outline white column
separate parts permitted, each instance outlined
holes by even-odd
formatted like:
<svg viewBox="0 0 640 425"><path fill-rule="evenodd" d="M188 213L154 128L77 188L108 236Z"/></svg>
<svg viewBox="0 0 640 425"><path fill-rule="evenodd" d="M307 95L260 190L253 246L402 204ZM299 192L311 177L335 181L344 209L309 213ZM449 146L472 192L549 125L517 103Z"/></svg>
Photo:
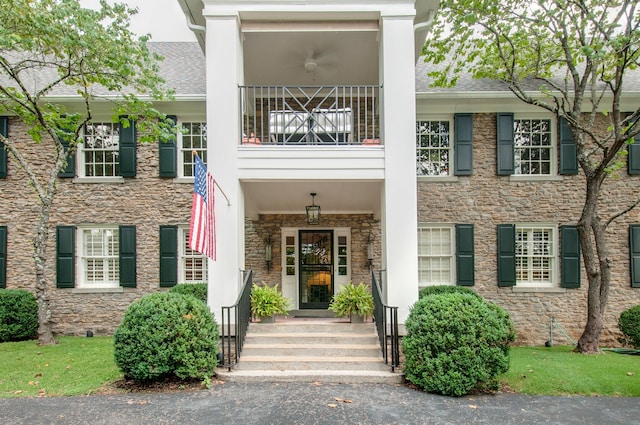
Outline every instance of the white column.
<svg viewBox="0 0 640 425"><path fill-rule="evenodd" d="M415 168L415 74L413 16L382 16L381 70L383 78L384 96L383 102L384 120L383 134L385 146L385 177L383 195L383 218L382 222L383 248L383 266L386 270L386 295L388 305L399 307L399 322L403 323L408 315L410 306L418 299L417 226L417 182Z"/></svg>
<svg viewBox="0 0 640 425"><path fill-rule="evenodd" d="M215 203L217 252L217 261L209 261L208 290L208 305L220 323L221 307L232 305L236 301L242 281L241 271L244 267L244 204L242 192L238 178L237 161L237 145L240 139L239 132L239 101L238 86L241 82L242 47L240 37L238 16L234 13L227 15L206 16L207 128L207 144L208 168L229 199L229 203L217 187Z"/></svg>

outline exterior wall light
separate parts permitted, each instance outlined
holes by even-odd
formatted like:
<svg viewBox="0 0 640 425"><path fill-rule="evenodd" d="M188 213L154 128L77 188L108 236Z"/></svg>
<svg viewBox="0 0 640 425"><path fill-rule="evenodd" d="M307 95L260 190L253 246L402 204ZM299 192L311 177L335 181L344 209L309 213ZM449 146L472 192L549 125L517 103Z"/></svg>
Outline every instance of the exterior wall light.
<svg viewBox="0 0 640 425"><path fill-rule="evenodd" d="M307 223L310 225L320 225L320 213L321 209L319 205L315 205L315 199L316 193L309 193L312 197L312 205L306 206L306 211Z"/></svg>
<svg viewBox="0 0 640 425"><path fill-rule="evenodd" d="M268 274L270 270L272 262L272 237L270 234L265 241L265 261Z"/></svg>

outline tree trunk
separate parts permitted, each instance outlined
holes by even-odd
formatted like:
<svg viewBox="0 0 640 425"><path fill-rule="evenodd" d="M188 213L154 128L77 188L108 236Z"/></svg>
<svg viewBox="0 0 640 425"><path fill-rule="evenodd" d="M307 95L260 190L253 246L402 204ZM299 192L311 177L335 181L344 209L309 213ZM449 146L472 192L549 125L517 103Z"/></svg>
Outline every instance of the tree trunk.
<svg viewBox="0 0 640 425"><path fill-rule="evenodd" d="M50 319L51 315L48 288L45 271L46 261L46 249L48 237L48 226L53 196L51 192L45 199L41 206L41 213L37 233L34 239L34 260L36 275L36 297L38 309L38 345L49 345L57 343L53 335Z"/></svg>
<svg viewBox="0 0 640 425"><path fill-rule="evenodd" d="M597 204L602 182L603 176L587 178L587 190L584 208L577 226L578 230L584 263L587 274L588 286L587 322L583 332L577 343L576 351L585 354L599 353L599 342L604 322L603 318L608 298L608 291L611 279L605 228L601 223L597 214Z"/></svg>

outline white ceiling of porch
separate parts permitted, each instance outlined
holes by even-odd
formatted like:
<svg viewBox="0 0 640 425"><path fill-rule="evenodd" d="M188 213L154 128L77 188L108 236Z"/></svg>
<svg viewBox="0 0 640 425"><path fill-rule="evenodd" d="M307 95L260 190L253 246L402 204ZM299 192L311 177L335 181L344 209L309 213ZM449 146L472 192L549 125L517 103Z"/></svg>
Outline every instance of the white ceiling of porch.
<svg viewBox="0 0 640 425"><path fill-rule="evenodd" d="M271 213L278 213L305 214L305 206L312 204L311 191L316 193L315 201L316 205L320 205L322 214L368 213L380 217L382 186L381 181L244 181L242 185L244 193L245 215L256 219L258 214Z"/></svg>

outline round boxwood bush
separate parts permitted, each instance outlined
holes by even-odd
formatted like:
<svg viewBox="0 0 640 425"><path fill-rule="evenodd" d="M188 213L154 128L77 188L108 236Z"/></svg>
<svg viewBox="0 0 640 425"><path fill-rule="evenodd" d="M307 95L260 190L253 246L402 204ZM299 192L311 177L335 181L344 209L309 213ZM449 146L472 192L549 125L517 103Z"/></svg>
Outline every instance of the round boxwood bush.
<svg viewBox="0 0 640 425"><path fill-rule="evenodd" d="M28 340L35 337L38 329L37 304L35 296L31 292L21 289L0 289L0 342Z"/></svg>
<svg viewBox="0 0 640 425"><path fill-rule="evenodd" d="M489 303L474 295L462 293L443 294L427 296L419 300L412 308L406 322L407 335L402 339L402 346L405 357L404 369L407 380L426 391L445 395L460 396L467 394L474 390L498 389L498 376L508 370L510 343L515 340L515 331L507 313L496 305Z"/></svg>
<svg viewBox="0 0 640 425"><path fill-rule="evenodd" d="M206 304L207 302L207 283L192 283L186 284L179 284L172 287L169 292L182 294L185 295L191 295L202 301Z"/></svg>
<svg viewBox="0 0 640 425"><path fill-rule="evenodd" d="M640 349L640 305L637 305L626 310L621 313L618 320L618 326L623 335L620 339L620 342L625 345L628 345L636 349Z"/></svg>
<svg viewBox="0 0 640 425"><path fill-rule="evenodd" d="M437 285L435 286L429 286L421 288L419 292L419 299L423 298L430 295L435 295L453 293L464 293L469 294L482 298L481 296L471 289L467 287L460 286L442 285Z"/></svg>
<svg viewBox="0 0 640 425"><path fill-rule="evenodd" d="M149 381L173 375L183 379L190 378L200 378L206 382L213 374L217 364L218 342L218 327L211 312L203 302L192 296L166 292L148 295L131 304L125 313L122 322L114 332L115 357L116 363L127 378Z"/></svg>

